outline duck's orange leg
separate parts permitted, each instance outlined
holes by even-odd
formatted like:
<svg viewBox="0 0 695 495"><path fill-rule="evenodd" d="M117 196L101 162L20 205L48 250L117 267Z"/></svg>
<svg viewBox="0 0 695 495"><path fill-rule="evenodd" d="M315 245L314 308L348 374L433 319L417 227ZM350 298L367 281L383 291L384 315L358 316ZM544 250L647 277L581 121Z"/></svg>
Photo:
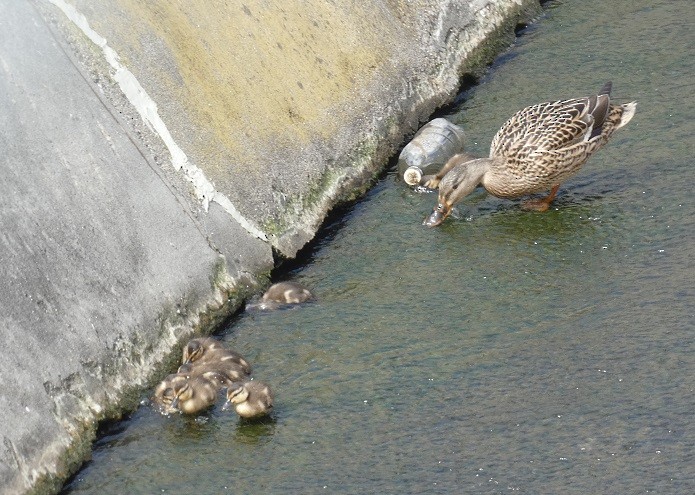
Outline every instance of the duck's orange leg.
<svg viewBox="0 0 695 495"><path fill-rule="evenodd" d="M558 190L561 184L557 184L552 187L549 195L547 197L528 200L522 203L522 208L528 210L542 212L549 210L550 205L555 198Z"/></svg>

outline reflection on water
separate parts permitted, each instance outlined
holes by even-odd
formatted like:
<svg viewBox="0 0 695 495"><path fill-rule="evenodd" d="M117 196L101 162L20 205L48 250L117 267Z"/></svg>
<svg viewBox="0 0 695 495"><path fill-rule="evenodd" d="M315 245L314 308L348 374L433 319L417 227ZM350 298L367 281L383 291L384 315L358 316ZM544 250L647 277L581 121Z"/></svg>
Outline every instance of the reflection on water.
<svg viewBox="0 0 695 495"><path fill-rule="evenodd" d="M466 129L470 151L484 155L497 128L519 108L542 101L590 94L611 78L618 101L639 101L637 116L591 159L581 173L562 187L553 209L544 214L521 211L518 204L476 192L459 204L459 218L448 219L439 229L426 229L419 224L437 200L433 194L415 194L389 174L308 252L309 264L288 274L316 291L317 302L288 311L247 313L237 318L221 337L252 361L256 375L272 385L276 396L272 421L249 423L218 407L200 418L164 417L144 406L99 439L92 462L65 488L65 493L346 493L695 493L695 345L694 304L695 214L692 197L695 120L695 40L687 20L695 17L692 1L587 0L552 5L543 20L531 27L482 83L462 96L460 110L447 116Z"/></svg>

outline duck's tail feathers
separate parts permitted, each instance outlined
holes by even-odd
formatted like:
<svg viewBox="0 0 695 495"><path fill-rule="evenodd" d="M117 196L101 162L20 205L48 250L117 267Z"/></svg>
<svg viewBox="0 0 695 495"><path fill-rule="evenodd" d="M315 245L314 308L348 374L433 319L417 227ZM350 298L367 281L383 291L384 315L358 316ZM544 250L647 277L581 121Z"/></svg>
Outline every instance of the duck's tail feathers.
<svg viewBox="0 0 695 495"><path fill-rule="evenodd" d="M635 101L629 103L621 105L623 110L620 121L616 128L618 129L629 123L634 116L636 111L637 102Z"/></svg>
<svg viewBox="0 0 695 495"><path fill-rule="evenodd" d="M606 82L598 93L598 95L610 95L612 88L612 81L607 81L609 82Z"/></svg>

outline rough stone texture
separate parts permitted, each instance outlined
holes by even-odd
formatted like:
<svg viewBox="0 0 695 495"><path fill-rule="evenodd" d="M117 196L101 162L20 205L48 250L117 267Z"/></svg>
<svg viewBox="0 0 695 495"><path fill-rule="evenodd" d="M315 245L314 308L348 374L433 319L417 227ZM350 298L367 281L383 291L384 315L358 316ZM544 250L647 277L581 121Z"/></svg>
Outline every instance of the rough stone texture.
<svg viewBox="0 0 695 495"><path fill-rule="evenodd" d="M199 186L176 167L165 145L120 91L102 51L59 8L65 0L0 0L0 276L0 333L4 351L0 366L0 486L2 493L53 493L89 454L97 423L135 406L139 391L152 383L181 343L192 334L209 332L249 294L265 283L273 262L271 248L290 257L313 236L331 206L362 193L404 139L439 106L454 97L462 73L479 71L512 38L515 25L538 13L538 2L527 0L386 0L367 2L250 0L223 2L186 1L70 0L94 31L102 35L153 100L174 141L216 190L201 203ZM250 232L244 220L267 235L267 242Z"/></svg>
<svg viewBox="0 0 695 495"><path fill-rule="evenodd" d="M125 0L74 0L77 9L85 15L92 28L106 39L154 100L176 143L249 222L269 236L274 247L289 257L311 239L327 211L336 202L364 189L402 139L456 92L461 71L478 69L483 58L496 54L499 47L508 44L520 11L537 12L538 3L526 0L428 1L387 0L368 2L345 2L314 0L298 3L279 0L217 2L213 8L204 0L180 2ZM473 53L485 39L495 44L483 53Z"/></svg>

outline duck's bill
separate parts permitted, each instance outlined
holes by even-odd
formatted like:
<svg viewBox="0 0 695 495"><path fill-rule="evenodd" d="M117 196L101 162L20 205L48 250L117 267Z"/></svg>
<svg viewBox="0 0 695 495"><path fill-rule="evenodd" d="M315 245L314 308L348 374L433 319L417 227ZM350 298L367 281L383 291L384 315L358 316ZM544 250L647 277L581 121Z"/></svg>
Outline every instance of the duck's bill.
<svg viewBox="0 0 695 495"><path fill-rule="evenodd" d="M439 209L435 209L423 222L423 225L430 227L438 226L443 222L446 217Z"/></svg>

